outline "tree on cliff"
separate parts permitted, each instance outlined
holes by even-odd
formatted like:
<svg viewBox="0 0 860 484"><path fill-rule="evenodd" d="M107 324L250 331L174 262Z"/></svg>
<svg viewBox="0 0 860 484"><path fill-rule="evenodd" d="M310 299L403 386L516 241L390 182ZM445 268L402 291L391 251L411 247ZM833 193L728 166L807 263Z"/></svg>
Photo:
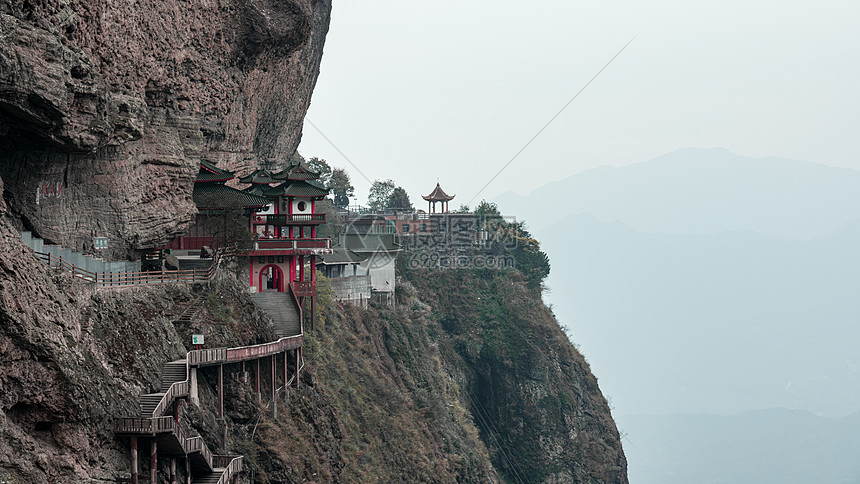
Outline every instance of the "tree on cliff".
<svg viewBox="0 0 860 484"><path fill-rule="evenodd" d="M384 210L388 204L395 189L395 184L393 180L389 179L384 181L378 180L374 181L371 186L368 199L368 207L374 210Z"/></svg>
<svg viewBox="0 0 860 484"><path fill-rule="evenodd" d="M324 158L312 157L307 162L308 167L312 170L320 174L318 181L324 186L328 188L333 171L331 167Z"/></svg>
<svg viewBox="0 0 860 484"><path fill-rule="evenodd" d="M351 179L346 171L340 168L333 168L327 187L330 191L334 206L341 209L346 208L349 204L350 197L354 196L354 188L351 183Z"/></svg>
<svg viewBox="0 0 860 484"><path fill-rule="evenodd" d="M410 199L404 188L397 186L392 192L387 203L388 208L392 208L397 210L412 211L413 209Z"/></svg>
<svg viewBox="0 0 860 484"><path fill-rule="evenodd" d="M535 290L541 290L543 281L550 274L550 262L546 253L541 250L539 241L526 229L525 222L503 217L496 203L482 200L475 209L474 213L480 218L479 222L482 229L487 235L485 244L496 253L505 253L513 257L515 266L525 277L525 281L529 287Z"/></svg>

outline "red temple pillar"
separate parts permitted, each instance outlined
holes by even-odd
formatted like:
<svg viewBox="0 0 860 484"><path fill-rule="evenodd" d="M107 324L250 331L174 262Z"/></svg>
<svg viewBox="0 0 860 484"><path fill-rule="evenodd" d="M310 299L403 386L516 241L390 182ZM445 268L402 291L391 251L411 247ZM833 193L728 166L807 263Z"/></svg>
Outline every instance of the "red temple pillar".
<svg viewBox="0 0 860 484"><path fill-rule="evenodd" d="M304 256L300 256L298 257L299 263L299 280L301 281L305 281L305 263Z"/></svg>

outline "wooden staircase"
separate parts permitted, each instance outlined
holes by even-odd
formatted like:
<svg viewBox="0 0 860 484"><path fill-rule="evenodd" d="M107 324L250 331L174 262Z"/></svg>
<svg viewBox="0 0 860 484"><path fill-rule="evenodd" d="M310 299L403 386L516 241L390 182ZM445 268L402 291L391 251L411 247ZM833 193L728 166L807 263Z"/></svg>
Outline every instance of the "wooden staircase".
<svg viewBox="0 0 860 484"><path fill-rule="evenodd" d="M197 477L192 479L192 484L221 484L221 479L227 469L220 468L216 468L212 473Z"/></svg>
<svg viewBox="0 0 860 484"><path fill-rule="evenodd" d="M275 333L280 337L292 336L302 334L302 327L300 313L294 298L289 292L261 292L251 294L252 298L255 302L273 321Z"/></svg>
<svg viewBox="0 0 860 484"><path fill-rule="evenodd" d="M193 322L202 309L202 296L198 296L186 305L184 309L174 321L174 324L189 324Z"/></svg>
<svg viewBox="0 0 860 484"><path fill-rule="evenodd" d="M187 359L182 359L169 362L164 366L161 382L160 392L141 395L140 400L141 417L146 418L153 418L161 415L155 415L156 411L166 394L174 383L182 382L187 380Z"/></svg>
<svg viewBox="0 0 860 484"><path fill-rule="evenodd" d="M189 397L190 382L188 368L195 367L220 365L258 359L301 348L303 344L303 334L298 334L267 343L242 347L193 350L187 353L186 358L168 362L164 367L158 392L140 395L140 416L117 419L115 430L117 434L139 437L154 438L158 444L159 453L170 455L185 455L191 468L192 483L209 484L230 484L232 478L243 471L243 456L213 454L201 437L188 437L177 420L172 416L163 416L179 398ZM286 312L292 307L286 305ZM293 302L292 311L296 309Z"/></svg>

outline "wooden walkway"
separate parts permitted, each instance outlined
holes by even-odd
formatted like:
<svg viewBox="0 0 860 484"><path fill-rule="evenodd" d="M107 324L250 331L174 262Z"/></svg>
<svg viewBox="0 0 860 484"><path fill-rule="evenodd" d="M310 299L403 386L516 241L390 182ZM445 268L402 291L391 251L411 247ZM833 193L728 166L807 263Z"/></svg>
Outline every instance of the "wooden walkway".
<svg viewBox="0 0 860 484"><path fill-rule="evenodd" d="M131 444L131 478L116 481L134 484L145 482L139 475L138 443L140 438L149 440L149 483L158 483L158 455L167 455L170 460L170 483L175 484L177 456L185 461L186 484L236 484L243 469L243 455L215 455L200 436L189 438L179 421L179 409L183 402L199 403L197 388L198 370L203 367L217 367L218 417L224 418L224 365L241 364L243 376L248 362L255 365L254 384L257 395L261 397L261 360L269 359L271 400L273 414L277 418L277 398L279 373L284 391L291 385L299 386L299 376L303 368L302 349L304 343L301 305L296 296L313 297L315 291L312 282L292 282L285 307L261 307L275 319L284 310L297 313L298 326L279 328L276 320L275 331L280 334L279 339L267 343L240 347L205 349L189 351L184 359L168 362L163 369L161 385L158 392L140 395L140 416L117 418L114 429L117 434L129 437ZM117 288L148 284L187 283L210 281L220 267L220 258L216 257L208 269L145 272L139 271L112 272L104 270L109 263L99 261L101 269L94 271L81 268L60 255L65 250L57 246L44 246L40 240L25 232L22 237L33 248L37 256L53 268L67 272L77 279L92 283L98 287ZM199 309L200 296L187 306L176 322L189 322ZM294 374L288 377L289 354L294 351ZM84 256L67 251L76 260L90 261ZM44 247L48 252L37 250ZM166 415L171 409L173 415Z"/></svg>
<svg viewBox="0 0 860 484"><path fill-rule="evenodd" d="M36 256L47 263L50 267L70 273L74 277L89 282L95 283L98 287L124 287L140 285L148 285L174 283L192 283L209 281L217 270L217 262L213 261L209 269L201 269L166 271L109 272L92 272L72 264L61 256L53 256L49 253L35 251Z"/></svg>
<svg viewBox="0 0 860 484"><path fill-rule="evenodd" d="M243 456L217 455L212 452L201 437L188 437L178 421L179 407L184 398L197 404L197 370L201 367L218 367L218 416L223 418L224 391L223 368L224 364L242 364L243 371L247 362L256 363L255 382L256 392L260 394L260 360L266 358L270 360L270 378L273 408L276 416L278 373L282 373L283 389L293 383L298 386L303 340L303 335L296 335L257 345L189 351L184 359L167 363L162 374L162 383L159 393L141 395L141 415L137 417L119 418L115 426L115 433L131 437L132 478L128 481L134 484L138 483L138 437L150 438L150 481L156 483L157 459L159 454L171 456L171 482L175 482L175 468L176 456L184 457L186 466L187 484L231 484L243 468ZM295 351L295 374L288 379L288 351ZM283 372L278 371L280 357L283 353ZM164 416L172 408L173 415Z"/></svg>

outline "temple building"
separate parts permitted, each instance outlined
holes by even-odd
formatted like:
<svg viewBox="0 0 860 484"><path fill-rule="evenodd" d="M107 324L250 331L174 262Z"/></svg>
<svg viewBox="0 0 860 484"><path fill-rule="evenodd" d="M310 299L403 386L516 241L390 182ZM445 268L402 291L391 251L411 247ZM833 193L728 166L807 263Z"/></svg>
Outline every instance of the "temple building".
<svg viewBox="0 0 860 484"><path fill-rule="evenodd" d="M193 190L193 200L198 210L198 214L188 231L166 247L173 250L188 251L200 250L203 246L214 247L222 246L233 234L228 234L234 227L228 225L227 219L231 214L241 219L246 218L255 213L268 210L273 203L267 198L227 186L225 183L235 178L235 173L220 168L206 161L201 161L198 175Z"/></svg>
<svg viewBox="0 0 860 484"><path fill-rule="evenodd" d="M245 177L240 178L240 182L252 184L243 191L250 196L262 196L270 201L270 206L252 215L251 226L255 239L254 248L249 253L249 283L251 292L292 292L297 296L305 295L315 283L315 256L331 253L331 240L316 237L317 227L325 222L325 215L316 213L316 202L328 195L328 190L314 182L320 176L303 163L293 163L282 172L272 174L264 170L258 170Z"/></svg>
<svg viewBox="0 0 860 484"><path fill-rule="evenodd" d="M316 204L328 194L328 190L317 183L319 175L302 162L290 164L285 170L274 174L264 170L257 170L239 179L240 183L250 184L244 191L225 185L236 177L234 173L203 161L195 185L193 196L199 213L190 231L170 244L167 248L189 251L199 250L205 246L217 248L243 238L252 238L244 244L238 244L239 263L247 275L248 287L251 294L272 293L286 293L295 298L300 314L303 298L311 298L312 307L315 302L315 269L317 257L332 252L330 238L317 238L317 228L325 222L325 215L316 213Z"/></svg>
<svg viewBox="0 0 860 484"><path fill-rule="evenodd" d="M449 201L456 197L453 195L447 195L441 188L438 182L435 188L429 195L421 197L428 202L428 213L436 213L436 204L437 202L441 203L441 209L440 213L449 213Z"/></svg>

